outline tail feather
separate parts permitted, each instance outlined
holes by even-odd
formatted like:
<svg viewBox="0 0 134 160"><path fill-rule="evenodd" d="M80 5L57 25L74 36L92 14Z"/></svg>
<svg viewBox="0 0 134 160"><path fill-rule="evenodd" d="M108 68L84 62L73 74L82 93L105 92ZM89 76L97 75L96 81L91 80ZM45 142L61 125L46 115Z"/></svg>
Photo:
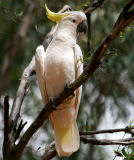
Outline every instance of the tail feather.
<svg viewBox="0 0 134 160"><path fill-rule="evenodd" d="M59 156L65 156L63 157L69 156L74 152L78 150L79 146L79 134L76 122L74 119L73 123L71 123L69 127L65 128L61 128L61 126L54 126L55 138L56 149L58 153Z"/></svg>

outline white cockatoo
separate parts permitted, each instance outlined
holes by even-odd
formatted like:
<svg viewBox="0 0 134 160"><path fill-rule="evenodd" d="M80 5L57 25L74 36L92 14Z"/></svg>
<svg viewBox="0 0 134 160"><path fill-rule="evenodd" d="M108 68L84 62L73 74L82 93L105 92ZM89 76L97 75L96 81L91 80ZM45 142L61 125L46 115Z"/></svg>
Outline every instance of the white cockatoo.
<svg viewBox="0 0 134 160"><path fill-rule="evenodd" d="M45 52L42 45L37 47L35 57L36 67L36 71L39 85L44 105L48 103L50 99L56 97L64 90L65 86L70 84L76 80L80 75L83 71L83 64L82 60L83 58L81 50L79 46L76 42L77 37L79 32L85 32L87 28L86 20L86 16L83 12L79 11L71 11L67 13L58 14L50 11L46 6L47 15L49 19L58 22L58 26L53 36L53 38ZM54 129L55 143L57 152L59 156L70 156L74 152L78 150L80 141L78 128L76 122L77 115L81 97L82 90L82 86L75 91L75 96L71 96L62 102L50 115L50 121Z"/></svg>

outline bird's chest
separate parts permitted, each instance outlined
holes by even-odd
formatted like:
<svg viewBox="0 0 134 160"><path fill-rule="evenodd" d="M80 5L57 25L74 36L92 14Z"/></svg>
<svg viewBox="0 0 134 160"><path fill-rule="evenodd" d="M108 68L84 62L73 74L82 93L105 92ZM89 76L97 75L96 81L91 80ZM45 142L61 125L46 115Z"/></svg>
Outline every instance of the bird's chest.
<svg viewBox="0 0 134 160"><path fill-rule="evenodd" d="M46 73L47 75L51 75L52 76L53 74L53 77L57 77L57 79L59 75L61 79L62 77L60 76L73 76L74 72L75 72L74 69L75 66L74 61L74 54L72 50L58 50L58 52L54 52L54 51L52 52L47 54L46 57L46 67L45 65Z"/></svg>
<svg viewBox="0 0 134 160"><path fill-rule="evenodd" d="M58 50L58 52L53 50L53 52L49 52L49 54L46 54L45 63L45 75L46 79L47 87L49 91L53 91L51 93L56 93L56 95L60 93L64 88L66 84L68 84L72 83L75 79L75 69L74 54L73 50ZM49 94L51 95L53 94Z"/></svg>

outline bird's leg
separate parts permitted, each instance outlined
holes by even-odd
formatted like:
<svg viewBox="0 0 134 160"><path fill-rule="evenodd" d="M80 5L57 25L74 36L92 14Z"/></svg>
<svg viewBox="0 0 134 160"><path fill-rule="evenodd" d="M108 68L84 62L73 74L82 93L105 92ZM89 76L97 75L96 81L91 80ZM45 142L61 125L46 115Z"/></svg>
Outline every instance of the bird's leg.
<svg viewBox="0 0 134 160"><path fill-rule="evenodd" d="M61 110L65 108L66 107L60 108L58 108L54 105L53 100L54 98L51 97L49 100L49 101L56 112L56 110Z"/></svg>
<svg viewBox="0 0 134 160"><path fill-rule="evenodd" d="M66 84L64 88L64 92L65 91L70 93L71 92L71 93L72 97L70 96L68 96L72 98L75 96L75 94L76 93L70 91L70 89L68 84ZM53 100L55 99L52 97L51 98L50 96L49 101L54 109L55 110L61 110L65 108L57 108L55 105ZM69 98L69 99L70 99L71 98Z"/></svg>

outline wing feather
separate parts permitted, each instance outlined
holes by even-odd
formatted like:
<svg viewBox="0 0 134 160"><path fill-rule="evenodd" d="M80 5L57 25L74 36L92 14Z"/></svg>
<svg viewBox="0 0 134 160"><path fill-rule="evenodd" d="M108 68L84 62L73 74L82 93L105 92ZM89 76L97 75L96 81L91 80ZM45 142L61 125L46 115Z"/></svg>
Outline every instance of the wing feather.
<svg viewBox="0 0 134 160"><path fill-rule="evenodd" d="M46 89L45 74L44 70L45 64L45 54L44 47L41 45L37 47L35 57L35 65L37 76L38 81L39 85L39 86L43 100L44 104L47 104L48 100L48 97Z"/></svg>
<svg viewBox="0 0 134 160"><path fill-rule="evenodd" d="M75 65L76 75L76 79L80 76L83 71L83 57L81 49L77 43L75 46L74 52L75 52L74 56L75 54ZM82 86L80 86L76 91L76 97L75 104L76 110L75 119L77 116L79 107L81 98L82 90Z"/></svg>

